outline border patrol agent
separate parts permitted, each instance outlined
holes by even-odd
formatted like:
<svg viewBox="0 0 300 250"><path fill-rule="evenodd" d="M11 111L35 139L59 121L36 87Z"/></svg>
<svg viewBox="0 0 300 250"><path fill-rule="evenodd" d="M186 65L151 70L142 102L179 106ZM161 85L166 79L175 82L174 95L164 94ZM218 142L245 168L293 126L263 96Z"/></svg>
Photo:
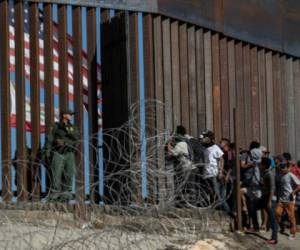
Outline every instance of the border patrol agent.
<svg viewBox="0 0 300 250"><path fill-rule="evenodd" d="M79 138L79 131L77 127L71 123L72 116L76 113L70 110L65 110L60 113L60 121L55 123L47 136L45 145L44 150L45 158L49 158L50 172L50 191L49 200L58 201L67 201L72 199L72 179L76 172L75 160Z"/></svg>

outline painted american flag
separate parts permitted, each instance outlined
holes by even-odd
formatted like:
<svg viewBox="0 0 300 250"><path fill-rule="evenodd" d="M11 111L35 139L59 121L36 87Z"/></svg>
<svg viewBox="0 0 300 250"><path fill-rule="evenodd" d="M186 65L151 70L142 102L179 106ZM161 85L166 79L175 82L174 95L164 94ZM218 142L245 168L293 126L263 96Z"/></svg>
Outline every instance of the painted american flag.
<svg viewBox="0 0 300 250"><path fill-rule="evenodd" d="M30 50L29 21L28 4L24 3L24 52L25 74L25 79L30 80ZM53 74L54 94L59 94L59 68L58 37L58 25L53 20ZM15 27L14 6L13 1L10 1L9 6L9 18L10 22L9 29L10 59L10 72L15 72ZM43 13L41 9L39 12L39 53L40 69L39 67L40 85L42 89L44 85L44 49L43 34L44 30L43 19ZM74 97L73 64L73 45L72 36L68 34L68 79L69 101L73 101ZM87 55L86 51L82 50L82 61L83 59L82 67L83 97L84 107L87 111L88 99L88 76ZM16 127L16 115L15 92L15 82L11 81L10 85L11 89L10 96L11 94L11 126ZM26 98L26 130L31 132L30 98L27 95ZM45 124L45 112L44 105L42 102L40 107L41 117L41 132L44 132ZM97 67L97 81L100 83L101 77L100 64ZM100 128L102 124L101 113L100 109L98 107L98 123ZM98 83L98 102L101 102L101 94L100 85ZM58 120L59 112L57 108L55 110L55 119Z"/></svg>

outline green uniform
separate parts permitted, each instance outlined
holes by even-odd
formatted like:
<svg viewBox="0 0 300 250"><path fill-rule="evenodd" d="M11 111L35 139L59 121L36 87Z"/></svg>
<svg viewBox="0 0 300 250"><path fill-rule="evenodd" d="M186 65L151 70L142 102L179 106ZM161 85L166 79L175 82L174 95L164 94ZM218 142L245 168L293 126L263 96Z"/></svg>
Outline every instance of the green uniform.
<svg viewBox="0 0 300 250"><path fill-rule="evenodd" d="M49 162L50 168L49 172L50 172L50 200L67 200L71 199L72 181L73 176L76 175L75 157L79 140L79 132L77 128L70 123L66 124L62 122L56 122L47 137L44 149L44 153L46 158L50 158Z"/></svg>

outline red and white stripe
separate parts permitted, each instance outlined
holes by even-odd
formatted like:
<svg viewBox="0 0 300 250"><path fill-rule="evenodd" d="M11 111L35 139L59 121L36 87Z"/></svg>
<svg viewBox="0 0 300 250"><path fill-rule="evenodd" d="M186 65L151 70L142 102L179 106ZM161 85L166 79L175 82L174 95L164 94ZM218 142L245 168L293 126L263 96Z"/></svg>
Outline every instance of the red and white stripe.
<svg viewBox="0 0 300 250"><path fill-rule="evenodd" d="M53 75L54 93L57 94L59 93L59 64L58 41L58 29L57 25L53 22ZM68 78L69 100L72 101L74 100L74 84L73 51L73 46L72 37L68 34ZM88 72L87 53L82 49L82 71L83 93L83 101L85 109L88 110L87 106L88 104ZM24 45L25 77L30 81L30 38L28 33L24 33ZM13 72L15 71L15 29L11 24L9 27L10 61L10 71ZM39 39L39 66L40 86L43 87L45 78L44 65L44 43L42 39ZM11 83L11 99L11 125L14 126L15 124L16 111L13 105L15 97L14 93L14 89ZM26 98L26 129L30 130L31 127L30 122L30 101L28 97L28 101ZM100 83L101 79L101 70L100 65L97 65L97 82ZM44 124L44 112L42 104L41 106L41 130L43 130ZM100 110L98 108L98 121L100 128L102 124L101 114ZM103 102L100 98L101 94L101 89L99 88L97 92L98 94L98 102Z"/></svg>

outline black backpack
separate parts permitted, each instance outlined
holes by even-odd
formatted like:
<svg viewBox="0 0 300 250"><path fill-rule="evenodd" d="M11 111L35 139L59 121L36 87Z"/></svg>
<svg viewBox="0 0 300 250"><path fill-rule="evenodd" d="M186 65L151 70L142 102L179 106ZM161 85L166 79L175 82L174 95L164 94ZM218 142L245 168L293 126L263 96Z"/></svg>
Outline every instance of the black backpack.
<svg viewBox="0 0 300 250"><path fill-rule="evenodd" d="M205 148L200 142L200 141L195 138L191 137L193 138L187 139L186 140L187 145L188 143L189 156L190 160L195 164L204 163L204 154Z"/></svg>

